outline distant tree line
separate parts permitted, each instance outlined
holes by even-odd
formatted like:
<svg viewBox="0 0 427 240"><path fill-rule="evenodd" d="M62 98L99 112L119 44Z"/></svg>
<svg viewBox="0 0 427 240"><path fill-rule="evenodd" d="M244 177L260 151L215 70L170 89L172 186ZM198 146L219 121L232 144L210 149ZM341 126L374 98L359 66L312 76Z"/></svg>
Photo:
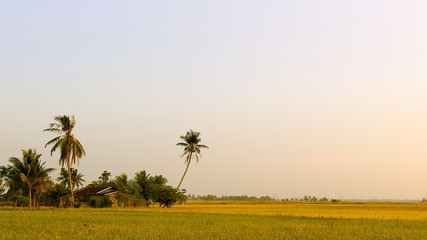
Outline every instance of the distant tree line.
<svg viewBox="0 0 427 240"><path fill-rule="evenodd" d="M232 196L234 195L226 196L218 196L209 194L207 195L188 195L188 199L191 200L211 201L279 201L269 196L263 196L259 197L243 195Z"/></svg>
<svg viewBox="0 0 427 240"><path fill-rule="evenodd" d="M292 198L284 198L280 199L267 196L256 197L254 196L241 195L233 196L235 195L227 196L218 196L209 194L207 195L188 195L188 200L211 201L287 201L310 202L327 202L329 201L334 202L338 202L341 200L335 199L329 199L325 197L321 198L318 198L314 196L305 196L301 198L294 197Z"/></svg>
<svg viewBox="0 0 427 240"><path fill-rule="evenodd" d="M297 201L314 202L327 202L329 201L328 198L324 197L322 198L318 198L314 196L305 196L301 198L286 198L281 200L284 201Z"/></svg>

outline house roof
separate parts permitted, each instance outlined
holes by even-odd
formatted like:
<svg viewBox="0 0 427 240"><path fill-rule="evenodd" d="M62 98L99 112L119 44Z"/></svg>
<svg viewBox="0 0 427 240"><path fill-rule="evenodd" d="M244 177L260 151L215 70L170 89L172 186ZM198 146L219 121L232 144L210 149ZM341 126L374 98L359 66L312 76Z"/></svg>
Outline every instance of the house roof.
<svg viewBox="0 0 427 240"><path fill-rule="evenodd" d="M96 194L100 194L107 191L111 189L113 189L113 187L109 187L105 188L97 192L96 193Z"/></svg>
<svg viewBox="0 0 427 240"><path fill-rule="evenodd" d="M112 193L118 191L113 187L94 187L93 185L89 185L85 187L78 190L74 192L74 195L80 195L78 196L85 195L108 195Z"/></svg>

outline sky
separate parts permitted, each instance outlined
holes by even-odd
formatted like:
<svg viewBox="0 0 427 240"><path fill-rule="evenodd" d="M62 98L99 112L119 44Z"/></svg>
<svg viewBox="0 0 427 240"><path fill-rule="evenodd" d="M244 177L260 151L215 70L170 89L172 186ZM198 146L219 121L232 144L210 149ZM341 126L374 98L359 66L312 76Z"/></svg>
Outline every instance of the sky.
<svg viewBox="0 0 427 240"><path fill-rule="evenodd" d="M78 168L89 184L106 169L114 175L125 173L131 176L138 171L145 170L151 174L165 176L173 186L177 185L185 168L181 147L175 145L190 128L201 133L202 143L211 147L203 150L199 164L192 163L182 186L189 194L244 195L268 195L278 198L311 196L348 199L420 199L427 196L427 58L427 1L404 1L274 0L252 1L245 0L191 1L12 1L0 0L0 165L7 165L11 156L21 157L21 149L36 148L48 167L58 168L59 153L50 154L50 149L43 146L56 135L43 131L56 115L74 115L77 121L75 135L85 147L88 156L81 159Z"/></svg>

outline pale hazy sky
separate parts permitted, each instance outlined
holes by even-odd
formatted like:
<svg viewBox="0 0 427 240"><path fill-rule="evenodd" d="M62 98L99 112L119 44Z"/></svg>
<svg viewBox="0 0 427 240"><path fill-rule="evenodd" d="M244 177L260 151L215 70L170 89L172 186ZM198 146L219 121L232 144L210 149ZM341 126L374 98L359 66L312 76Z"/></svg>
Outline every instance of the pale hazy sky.
<svg viewBox="0 0 427 240"><path fill-rule="evenodd" d="M198 165L192 165L182 187L192 194L270 195L276 197L294 197L310 195L338 198L380 198L419 199L427 195L427 1L340 1L229 1L12 1L0 0L0 165L6 165L10 156L21 156L21 149L37 148L49 167L58 168L58 153L51 157L44 144L55 135L42 132L56 115L75 115L77 120L76 135L86 147L87 157L82 159L79 169L86 177L88 183L97 178L103 170L109 170L115 175L145 170L152 174L161 174L168 178L170 184L176 186L184 170L184 159L179 157L182 149L176 146L180 136L190 129L201 132L202 142L209 146Z"/></svg>

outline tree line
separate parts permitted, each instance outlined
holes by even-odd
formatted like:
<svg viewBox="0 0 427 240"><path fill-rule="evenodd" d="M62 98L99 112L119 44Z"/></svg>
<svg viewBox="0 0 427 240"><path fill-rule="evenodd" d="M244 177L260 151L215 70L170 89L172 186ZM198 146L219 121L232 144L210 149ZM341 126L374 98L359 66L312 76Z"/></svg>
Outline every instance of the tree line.
<svg viewBox="0 0 427 240"><path fill-rule="evenodd" d="M46 143L45 147L51 146L51 155L59 149L59 163L62 168L55 184L49 175L56 169L44 167L45 163L41 161L41 154L38 154L36 149L22 150L22 158L10 157L8 166L0 166L0 200L7 201L13 201L15 206L26 206L30 208L37 207L41 204L51 206L67 206L71 208L78 206L78 202L74 198L74 189L83 186L84 178L73 166L87 154L83 146L73 133L76 123L75 118L64 115L54 117L54 121L43 131L58 134L54 138ZM118 191L116 198L120 206L149 206L155 203L168 208L177 202L184 202L187 198L184 190L179 190L193 159L199 160L201 149L209 147L201 144L200 133L191 130L179 138L184 141L175 145L185 147L181 157L185 157L186 168L180 181L176 188L166 185L167 179L161 175L152 176L145 171L139 171L130 179L125 173L111 179L111 173L104 171L97 181L92 182L93 186L115 187Z"/></svg>
<svg viewBox="0 0 427 240"><path fill-rule="evenodd" d="M206 195L191 195L191 194L187 196L189 200L209 201L278 201L278 200L269 196L264 196L258 197L252 196L242 195L232 196L234 195L226 196L218 196L210 194Z"/></svg>
<svg viewBox="0 0 427 240"><path fill-rule="evenodd" d="M225 196L218 196L210 194L206 195L193 195L191 194L187 196L188 200L211 201L283 201L312 202L326 202L330 201L333 202L337 202L341 200L335 199L329 199L325 197L321 198L318 198L314 196L305 196L301 198L293 197L295 198L274 198L270 196L263 196L259 197L253 196L241 195L233 196L235 195Z"/></svg>

